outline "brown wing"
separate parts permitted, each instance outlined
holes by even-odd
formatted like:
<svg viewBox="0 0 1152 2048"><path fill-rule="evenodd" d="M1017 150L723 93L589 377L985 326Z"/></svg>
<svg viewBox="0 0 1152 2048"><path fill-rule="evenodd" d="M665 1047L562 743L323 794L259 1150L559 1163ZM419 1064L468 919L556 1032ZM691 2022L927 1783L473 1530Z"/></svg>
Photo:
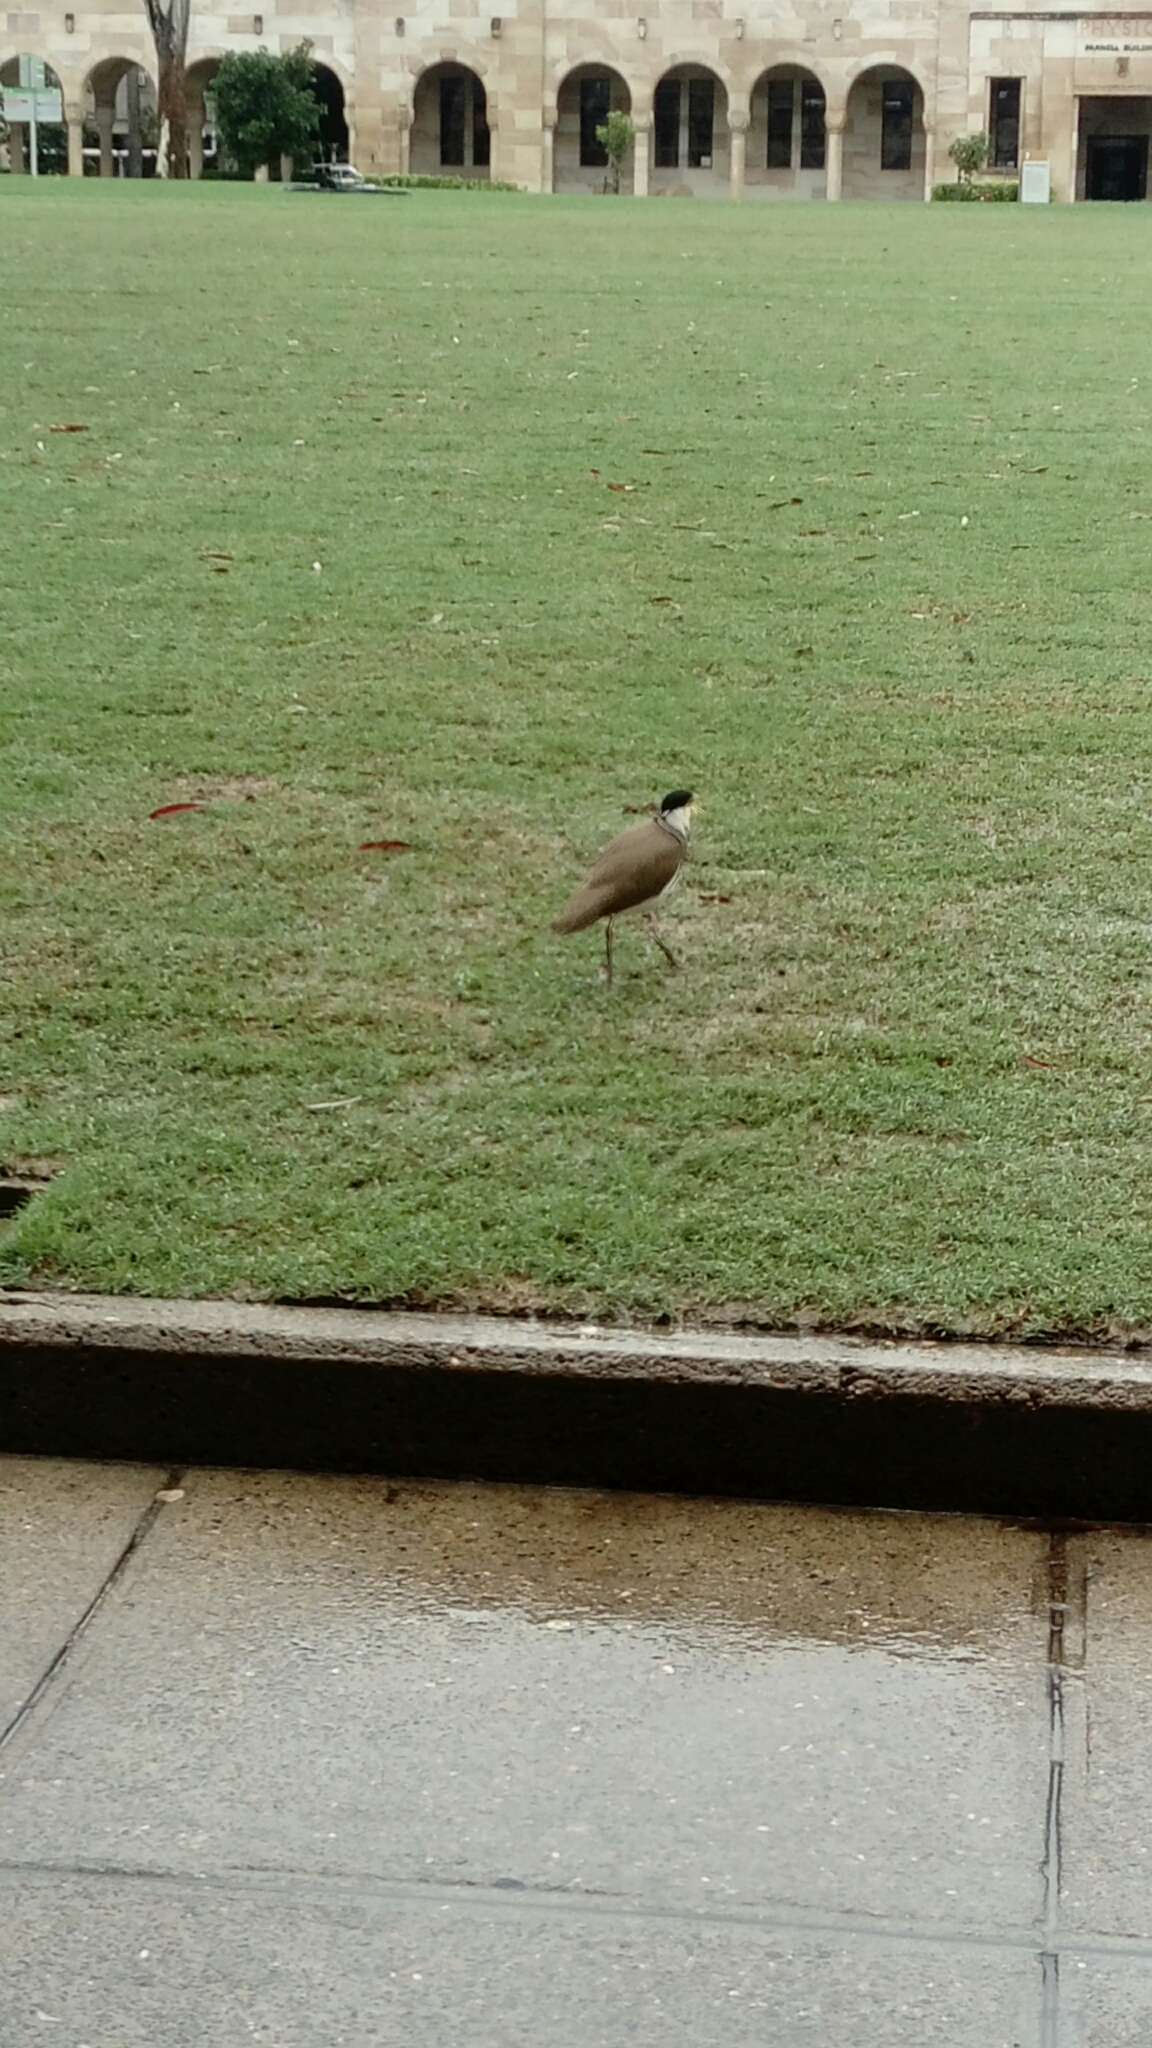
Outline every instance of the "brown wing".
<svg viewBox="0 0 1152 2048"><path fill-rule="evenodd" d="M685 849L672 833L653 821L622 833L599 856L584 885L577 890L551 927L557 933L569 933L584 929L603 917L618 915L658 896L674 877L683 858Z"/></svg>

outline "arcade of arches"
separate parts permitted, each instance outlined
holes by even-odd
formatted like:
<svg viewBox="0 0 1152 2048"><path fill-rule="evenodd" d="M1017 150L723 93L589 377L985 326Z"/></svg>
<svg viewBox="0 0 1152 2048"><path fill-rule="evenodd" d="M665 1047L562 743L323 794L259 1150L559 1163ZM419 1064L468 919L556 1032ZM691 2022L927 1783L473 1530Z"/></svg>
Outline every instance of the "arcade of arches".
<svg viewBox="0 0 1152 2048"><path fill-rule="evenodd" d="M108 56L92 65L71 102L59 74L42 60L20 53L0 63L0 88L34 85L58 94L63 120L41 121L35 134L36 168L44 173L67 172L77 175L145 177L156 175L159 129L154 79L144 65L126 56ZM197 179L218 160L211 86L221 60L210 57L191 60L187 68L189 175ZM315 150L321 159L338 162L347 160L350 144L342 82L331 69L319 62L313 65L313 89L322 109ZM18 173L31 171L33 140L27 123L9 122L6 146L8 170ZM274 167L278 177L291 174L287 163Z"/></svg>
<svg viewBox="0 0 1152 2048"><path fill-rule="evenodd" d="M803 9L786 24L796 40L781 42L779 8L730 16L708 0L670 15L626 16L613 0L589 0L584 16L557 18L533 9L504 18L456 0L442 18L372 15L314 0L304 14L229 16L194 11L188 70L189 170L193 178L218 167L211 84L226 51L312 43L323 118L317 152L374 173L505 181L531 191L598 194L611 183L599 132L611 111L626 112L635 140L621 168L620 189L626 195L774 200L925 199L950 171L946 153L954 136L982 130L991 138L988 176L1014 178L1029 159L1048 163L1054 199L1148 201L1152 196L1152 8L1117 17L1099 12L973 11L970 0L862 0L850 19ZM101 0L75 0L76 13L8 15L9 41L0 29L0 88L23 87L34 69L54 114L36 129L37 170L146 177L156 172L155 58L145 29ZM0 147L0 169L32 170L32 137L17 117Z"/></svg>

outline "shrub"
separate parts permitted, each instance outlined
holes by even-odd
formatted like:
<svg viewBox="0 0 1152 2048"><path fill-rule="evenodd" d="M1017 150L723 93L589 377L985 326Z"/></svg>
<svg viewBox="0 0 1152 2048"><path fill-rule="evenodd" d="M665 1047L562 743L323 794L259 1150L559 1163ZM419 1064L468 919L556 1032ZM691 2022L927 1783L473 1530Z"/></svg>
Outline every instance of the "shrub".
<svg viewBox="0 0 1152 2048"><path fill-rule="evenodd" d="M989 139L986 133L979 132L957 136L949 147L948 155L957 168L958 181L968 183L974 175L985 167L989 151Z"/></svg>
<svg viewBox="0 0 1152 2048"><path fill-rule="evenodd" d="M608 157L609 173L605 188L619 195L622 163L634 141L634 126L629 116L621 110L612 110L603 125L597 127L595 136Z"/></svg>
<svg viewBox="0 0 1152 2048"><path fill-rule="evenodd" d="M383 187L405 189L465 191L482 191L518 192L521 188L513 183L496 180L425 174L382 174L371 178L371 182Z"/></svg>
<svg viewBox="0 0 1152 2048"><path fill-rule="evenodd" d="M1019 198L1019 185L1017 181L1000 180L984 182L947 183L936 186L933 191L933 200L943 202L960 202L993 203L1016 202Z"/></svg>

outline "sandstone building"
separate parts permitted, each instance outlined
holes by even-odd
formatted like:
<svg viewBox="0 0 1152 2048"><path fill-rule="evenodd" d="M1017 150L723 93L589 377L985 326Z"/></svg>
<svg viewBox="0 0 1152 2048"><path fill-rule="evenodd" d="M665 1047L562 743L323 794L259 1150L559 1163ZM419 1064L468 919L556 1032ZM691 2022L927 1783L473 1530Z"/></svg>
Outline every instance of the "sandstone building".
<svg viewBox="0 0 1152 2048"><path fill-rule="evenodd" d="M223 52L312 42L325 94L325 147L371 173L410 171L501 178L533 191L599 191L605 171L595 131L610 106L629 111L637 140L623 186L640 197L676 193L761 200L923 199L950 172L945 151L957 133L987 129L997 172L1010 174L1026 156L1047 160L1055 199L1146 199L1152 115L1152 13L1103 14L1039 5L972 7L957 0L672 0L542 0L392 0L414 12L388 15L375 0L315 0L304 10L237 14L194 2L189 54L195 176L211 153L211 80ZM16 84L20 59L45 62L62 89L70 171L122 168L124 134L151 99L152 48L139 0L44 0L44 5L0 14L0 83ZM13 170L27 168L27 137L15 126L9 143Z"/></svg>

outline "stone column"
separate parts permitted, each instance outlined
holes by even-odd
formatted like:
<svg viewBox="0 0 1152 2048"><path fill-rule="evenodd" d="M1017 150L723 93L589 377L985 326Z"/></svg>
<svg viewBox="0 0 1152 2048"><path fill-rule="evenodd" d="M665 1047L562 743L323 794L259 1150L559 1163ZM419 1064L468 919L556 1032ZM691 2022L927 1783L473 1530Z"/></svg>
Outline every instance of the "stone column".
<svg viewBox="0 0 1152 2048"><path fill-rule="evenodd" d="M203 133L205 114L203 103L190 99L187 108L187 124L189 167L189 178L200 179L203 174Z"/></svg>
<svg viewBox="0 0 1152 2048"><path fill-rule="evenodd" d="M1063 196L1068 203L1076 203L1078 199L1080 140L1080 99L1073 96L1066 144L1067 154L1063 166L1059 162L1060 152L1059 147L1050 153L1053 198L1058 199ZM1063 174L1064 191L1061 195L1058 178Z"/></svg>
<svg viewBox="0 0 1152 2048"><path fill-rule="evenodd" d="M25 174L27 167L27 157L25 139L25 123L11 122L8 128L8 142L11 175Z"/></svg>
<svg viewBox="0 0 1152 2048"><path fill-rule="evenodd" d="M935 180L935 130L926 125L924 129L924 199L927 203L932 199Z"/></svg>
<svg viewBox="0 0 1152 2048"><path fill-rule="evenodd" d="M500 179L500 127L498 111L488 99L486 116L489 133L490 151L488 177L491 182Z"/></svg>
<svg viewBox="0 0 1152 2048"><path fill-rule="evenodd" d="M541 191L548 194L554 193L555 187L555 116L550 118L546 116L542 124L541 141Z"/></svg>
<svg viewBox="0 0 1152 2048"><path fill-rule="evenodd" d="M649 193L649 179L652 125L649 120L635 120L634 125L633 197L647 197Z"/></svg>
<svg viewBox="0 0 1152 2048"><path fill-rule="evenodd" d="M729 113L730 156L730 198L734 201L741 201L744 195L746 160L746 143L748 124L747 116L734 116Z"/></svg>
<svg viewBox="0 0 1152 2048"><path fill-rule="evenodd" d="M843 140L846 118L842 113L833 117L826 117L825 127L826 143L826 200L840 202L842 195Z"/></svg>
<svg viewBox="0 0 1152 2048"><path fill-rule="evenodd" d="M115 167L113 151L114 139L113 133L114 113L114 105L98 103L96 109L96 124L99 141L99 173L102 178L115 176Z"/></svg>
<svg viewBox="0 0 1152 2048"><path fill-rule="evenodd" d="M68 175L82 178L84 171L83 149L84 143L84 128L83 111L81 107L66 104L65 109L67 130Z"/></svg>
<svg viewBox="0 0 1152 2048"><path fill-rule="evenodd" d="M396 166L386 160L382 107L365 100L345 102L345 118L349 133L349 160L368 177L394 170Z"/></svg>
<svg viewBox="0 0 1152 2048"><path fill-rule="evenodd" d="M413 111L411 105L402 105L398 110L398 163L400 176L410 174L411 150L411 130L413 118Z"/></svg>

